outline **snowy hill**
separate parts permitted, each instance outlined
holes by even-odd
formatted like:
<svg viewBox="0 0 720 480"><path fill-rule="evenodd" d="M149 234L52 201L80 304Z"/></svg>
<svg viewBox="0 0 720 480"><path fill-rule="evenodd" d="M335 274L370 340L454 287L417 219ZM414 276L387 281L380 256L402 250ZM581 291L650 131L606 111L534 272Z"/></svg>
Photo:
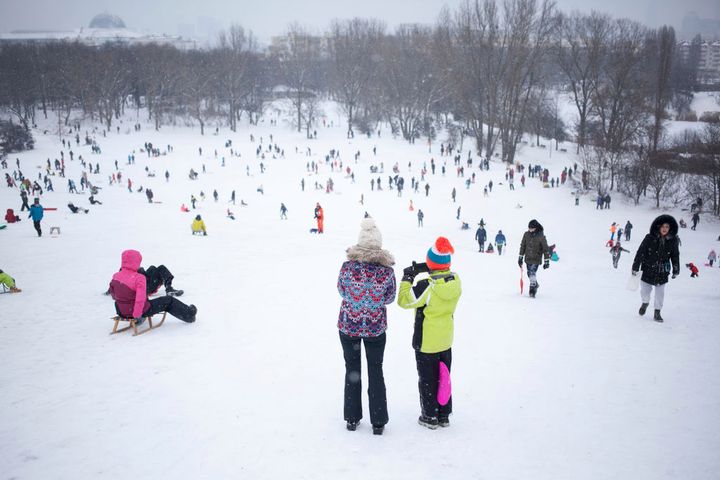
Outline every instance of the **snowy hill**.
<svg viewBox="0 0 720 480"><path fill-rule="evenodd" d="M702 268L710 248L718 249L719 225L704 216L697 231L681 230L681 276L667 287L663 325L638 315L639 294L625 289L634 252L658 210L628 204L615 193L611 210L597 210L591 193L576 208L570 185L545 190L535 177L509 191L503 165L493 161L489 172L465 166L465 178L458 178L451 156L439 157L440 143L407 145L382 127L381 137L346 139L338 116L311 141L292 131L282 119L202 137L196 129L168 127L94 134L102 154L72 143L74 162L65 148L66 175L80 185L80 156L100 166L100 174L88 175L104 205L90 206L86 194L67 194L66 179L51 177L56 191L42 195L42 205L59 209L46 212L40 239L27 218L0 231L1 268L15 277L22 294L0 296L0 460L4 478L244 478L657 479L715 479L720 468L720 378L719 269ZM451 428L431 432L418 426L417 374L411 344L413 313L390 305L384 367L390 419L383 437L372 436L367 413L357 432L346 432L342 414L343 362L336 324L340 300L335 283L348 246L355 244L364 211L375 217L387 248L395 255L397 278L412 260L422 261L437 235L448 236L457 251L451 260L464 284L456 315L453 370L454 409ZM128 247L143 252L143 266L165 264L175 274L175 287L186 290L182 300L198 306L198 322L189 325L169 317L160 329L136 338L127 333L110 336L113 301L102 295ZM543 223L549 243L556 243L560 260L539 273L540 289L536 300L520 295L517 253L520 239L532 217ZM24 175L34 180L63 150L59 137L36 132L36 150L9 157L10 174L18 157ZM554 178L577 160L572 154L525 147L519 158L524 163L543 164ZM636 225L617 271L605 247L611 222ZM507 255L479 254L473 236L481 217L492 239L500 228L508 238ZM431 195L410 192L410 181L432 157L439 164L435 175L427 174ZM401 198L386 186L396 161L407 183ZM0 187L0 206L20 211L19 191ZM325 235L310 235L316 201L325 209ZM191 236L190 223L199 212L208 227L208 237ZM128 192L126 179L154 191L156 203L149 204L144 193ZM343 170L332 172L324 157L332 149L339 150ZM202 190L207 198L188 214L179 209ZM140 151L146 141L169 153L152 158ZM117 159L123 178L119 184L108 184ZM329 177L335 182L335 193L314 189L315 182L325 185ZM691 279L684 263L700 265L700 278ZM67 202L90 209L88 215L69 213ZM382 177L383 191L370 191L370 178ZM421 229L408 201L426 214ZM269 142L285 151L285 158L266 152ZM288 207L289 220L278 218L281 201ZM456 207L472 229L461 231ZM383 162L384 174L370 174L369 167ZM490 179L496 184L488 198L481 192ZM306 171L310 161L320 164L318 176ZM52 225L62 227L57 239L46 235ZM187 178L190 167L201 173L195 182ZM467 189L464 181L474 172L477 180ZM689 221L689 212L670 211L675 215ZM355 174L355 184L345 174L348 165ZM234 189L238 205L227 204ZM259 144L266 159L255 156ZM225 218L229 207L237 220ZM457 204L449 195L457 188Z"/></svg>

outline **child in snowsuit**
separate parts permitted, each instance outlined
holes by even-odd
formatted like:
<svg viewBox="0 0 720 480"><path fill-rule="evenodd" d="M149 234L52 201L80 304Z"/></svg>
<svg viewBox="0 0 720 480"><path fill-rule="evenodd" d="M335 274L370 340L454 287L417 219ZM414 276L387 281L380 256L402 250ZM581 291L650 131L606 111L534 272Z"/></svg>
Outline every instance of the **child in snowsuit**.
<svg viewBox="0 0 720 480"><path fill-rule="evenodd" d="M699 272L697 267L691 262L691 263L686 264L686 268L687 267L690 269L691 273L691 278L697 277L699 276Z"/></svg>
<svg viewBox="0 0 720 480"><path fill-rule="evenodd" d="M708 258L709 266L712 267L717 257L716 254L717 253L713 250L711 250L708 256Z"/></svg>
<svg viewBox="0 0 720 480"><path fill-rule="evenodd" d="M621 242L618 240L616 244L611 248L610 247L610 252L612 256L613 267L616 269L618 268L618 264L622 251L629 253L629 251L621 247Z"/></svg>
<svg viewBox="0 0 720 480"><path fill-rule="evenodd" d="M430 429L449 426L449 416L452 412L452 398L450 397L445 405L439 403L438 396L441 361L450 371L452 358L452 350L454 313L462 291L460 277L454 272L450 271L451 259L454 249L446 237L438 237L427 253L426 264L414 264L404 269L398 297L398 305L402 308L415 310L415 323L412 343L414 348L419 379L418 383L422 413L418 420L419 424ZM414 284L416 276L424 271L430 275Z"/></svg>
<svg viewBox="0 0 720 480"><path fill-rule="evenodd" d="M21 291L16 285L15 280L2 270L0 268L0 285L2 285L3 289L7 289L11 293L20 293Z"/></svg>
<svg viewBox="0 0 720 480"><path fill-rule="evenodd" d="M314 217L317 221L317 233L321 235L324 231L324 212L318 201L316 205L314 212Z"/></svg>
<svg viewBox="0 0 720 480"><path fill-rule="evenodd" d="M193 235L202 233L203 236L207 236L206 228L204 222L201 217L202 216L198 214L193 222L191 227Z"/></svg>

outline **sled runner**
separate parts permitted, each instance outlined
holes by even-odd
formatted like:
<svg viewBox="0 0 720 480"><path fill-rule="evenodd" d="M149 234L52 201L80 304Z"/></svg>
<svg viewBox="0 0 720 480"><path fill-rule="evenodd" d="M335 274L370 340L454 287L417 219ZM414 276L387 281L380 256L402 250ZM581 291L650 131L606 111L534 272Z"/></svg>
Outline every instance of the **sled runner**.
<svg viewBox="0 0 720 480"><path fill-rule="evenodd" d="M146 322L147 320L148 327L143 330L138 331L138 327L134 318L129 318L118 315L110 318L115 321L113 330L110 334L120 333L133 328L133 336L144 334L151 330L158 328L163 324L167 314L165 311L160 321L157 325L153 325L152 316L143 317ZM129 326L118 329L119 323L123 321L129 322Z"/></svg>

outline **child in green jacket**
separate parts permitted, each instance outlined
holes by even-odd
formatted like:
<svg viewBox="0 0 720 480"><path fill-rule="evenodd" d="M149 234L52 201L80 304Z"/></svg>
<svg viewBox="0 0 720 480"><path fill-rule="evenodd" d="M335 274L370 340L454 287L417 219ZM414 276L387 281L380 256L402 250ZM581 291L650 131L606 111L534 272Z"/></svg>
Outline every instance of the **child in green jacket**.
<svg viewBox="0 0 720 480"><path fill-rule="evenodd" d="M425 264L415 264L403 270L404 275L399 288L398 305L403 308L415 310L415 323L413 341L419 378L419 388L422 414L418 419L419 424L431 429L449 426L449 416L452 411L452 401L451 397L443 406L438 399L438 392L441 362L450 370L452 357L451 352L453 337L453 317L461 292L461 283L458 275L450 270L451 256L455 251L446 237L438 237L434 244L428 251ZM428 277L420 280L413 285L416 276L422 272L429 272Z"/></svg>

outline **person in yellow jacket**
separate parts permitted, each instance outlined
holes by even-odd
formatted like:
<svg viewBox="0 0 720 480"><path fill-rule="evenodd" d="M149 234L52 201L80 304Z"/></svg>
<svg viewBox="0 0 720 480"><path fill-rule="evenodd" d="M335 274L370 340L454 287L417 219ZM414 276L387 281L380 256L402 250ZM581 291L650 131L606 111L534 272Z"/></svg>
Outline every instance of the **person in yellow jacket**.
<svg viewBox="0 0 720 480"><path fill-rule="evenodd" d="M207 235L206 228L204 222L201 217L201 215L197 215L194 220L192 224L192 233L194 234L198 234L203 233L201 234L205 236Z"/></svg>
<svg viewBox="0 0 720 480"><path fill-rule="evenodd" d="M2 270L0 268L0 286L3 291L8 291L11 293L20 293L21 291L16 285L14 278L13 278Z"/></svg>
<svg viewBox="0 0 720 480"><path fill-rule="evenodd" d="M431 429L449 426L449 416L452 412L452 398L450 397L445 405L439 404L438 395L441 362L450 370L452 358L451 346L453 341L454 313L462 292L460 279L457 273L450 271L451 259L454 250L449 240L444 237L438 237L427 253L426 264L414 264L404 269L398 296L398 305L402 308L415 310L415 324L412 344L415 351L419 382L418 381L422 414L418 420L419 424ZM414 284L415 278L421 272L428 272L428 276Z"/></svg>

